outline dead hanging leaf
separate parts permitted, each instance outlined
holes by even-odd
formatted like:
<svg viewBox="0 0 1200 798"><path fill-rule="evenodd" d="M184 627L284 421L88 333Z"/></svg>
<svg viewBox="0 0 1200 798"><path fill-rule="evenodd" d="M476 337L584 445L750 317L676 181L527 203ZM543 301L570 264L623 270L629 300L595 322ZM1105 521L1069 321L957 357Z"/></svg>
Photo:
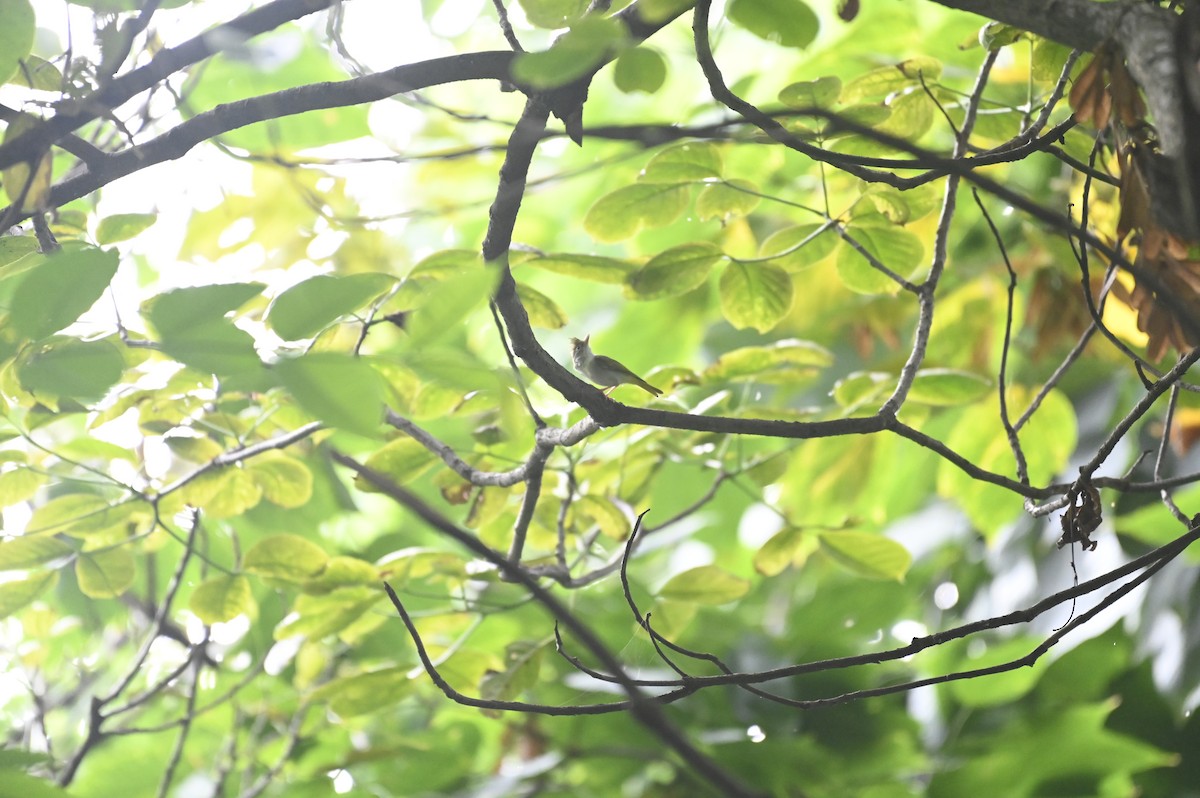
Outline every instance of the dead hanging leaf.
<svg viewBox="0 0 1200 798"><path fill-rule="evenodd" d="M1168 435L1172 446L1181 457L1186 455L1200 440L1200 408L1178 408L1174 414Z"/></svg>
<svg viewBox="0 0 1200 798"><path fill-rule="evenodd" d="M1112 59L1112 52L1107 46L1103 46L1095 52L1092 60L1080 73L1069 95L1069 102L1074 111L1075 120L1082 124L1092 123L1098 130L1107 127L1111 113L1112 103L1106 80L1109 64Z"/></svg>
<svg viewBox="0 0 1200 798"><path fill-rule="evenodd" d="M1123 240L1128 233L1135 230L1145 230L1153 224L1150 193L1147 183L1137 160L1134 156L1134 148L1141 145L1129 143L1118 152L1118 160L1121 175L1120 192L1120 214L1117 226L1117 241Z"/></svg>
<svg viewBox="0 0 1200 798"><path fill-rule="evenodd" d="M1060 357L1062 342L1077 340L1093 321L1086 304L1080 294L1079 280L1069 278L1056 268L1040 268L1035 274L1025 317L1035 324L1035 336L1036 344L1032 353L1035 359ZM1091 284L1093 299L1097 301L1104 279L1102 275L1092 275Z"/></svg>
<svg viewBox="0 0 1200 798"><path fill-rule="evenodd" d="M1146 106L1135 83L1122 60L1114 59L1111 65L1109 91L1112 107L1121 123L1130 130L1143 123L1146 115Z"/></svg>
<svg viewBox="0 0 1200 798"><path fill-rule="evenodd" d="M1200 343L1200 338L1189 333L1176 314L1180 312L1185 313L1192 319L1200 319L1200 258L1191 258L1191 247L1185 242L1157 227L1152 227L1143 232L1135 264L1159 284L1153 288L1140 279L1131 292L1115 291L1115 295L1137 312L1137 328L1147 335L1147 357L1153 361L1161 359L1171 346L1182 352ZM1171 305L1164 303L1159 296L1160 291L1172 297Z"/></svg>

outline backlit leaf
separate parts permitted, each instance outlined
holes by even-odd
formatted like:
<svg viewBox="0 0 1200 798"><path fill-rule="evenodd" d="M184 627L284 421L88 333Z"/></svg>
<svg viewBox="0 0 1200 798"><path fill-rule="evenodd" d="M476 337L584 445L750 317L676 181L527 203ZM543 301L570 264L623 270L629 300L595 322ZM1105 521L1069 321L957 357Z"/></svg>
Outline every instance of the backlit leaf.
<svg viewBox="0 0 1200 798"><path fill-rule="evenodd" d="M228 574L217 576L207 580L196 587L191 596L188 607L205 624L211 624L230 621L243 614L250 615L256 611L256 605L248 578L241 574Z"/></svg>
<svg viewBox="0 0 1200 798"><path fill-rule="evenodd" d="M85 596L101 599L118 597L132 585L137 571L134 557L126 545L94 552L81 552L76 560L75 572L80 590Z"/></svg>
<svg viewBox="0 0 1200 798"><path fill-rule="evenodd" d="M722 311L731 324L740 329L750 327L765 333L774 327L787 313L791 306L793 295L792 279L787 273L778 267L765 262L745 263L734 261L726 266L720 281L720 297Z"/></svg>
<svg viewBox="0 0 1200 798"><path fill-rule="evenodd" d="M22 277L13 294L9 320L18 334L36 339L47 336L71 324L100 298L115 274L118 263L117 252L72 245L46 258Z"/></svg>
<svg viewBox="0 0 1200 798"><path fill-rule="evenodd" d="M395 284L395 279L389 275L376 273L359 273L348 275L318 275L295 285L281 293L272 303L267 314L267 322L283 339L292 340L311 337L339 318L356 310L383 294Z"/></svg>
<svg viewBox="0 0 1200 798"><path fill-rule="evenodd" d="M365 435L377 434L383 414L383 381L377 372L363 360L337 352L314 352L298 358L278 362L274 367L285 387L305 409L326 423Z"/></svg>
<svg viewBox="0 0 1200 798"><path fill-rule="evenodd" d="M846 531L819 534L822 550L829 554L834 560L855 574L873 579L888 579L903 580L912 560L911 554L902 545L881 535Z"/></svg>
<svg viewBox="0 0 1200 798"><path fill-rule="evenodd" d="M819 20L809 6L800 0L731 0L727 12L730 19L762 39L788 47L804 48L812 42L819 29Z"/></svg>
<svg viewBox="0 0 1200 798"><path fill-rule="evenodd" d="M606 242L620 241L631 237L644 227L660 227L673 221L686 209L689 198L689 191L687 187L669 184L639 183L622 187L598 200L588 211L584 220L584 229L598 240Z"/></svg>
<svg viewBox="0 0 1200 798"><path fill-rule="evenodd" d="M734 575L719 567L709 565L692 568L676 575L660 588L657 594L659 598L705 605L720 605L739 599L750 591L750 582Z"/></svg>
<svg viewBox="0 0 1200 798"><path fill-rule="evenodd" d="M637 271L628 276L629 293L635 298L649 300L685 293L698 287L706 281L712 268L724 259L724 255L717 246L706 243L686 244L671 248L655 256Z"/></svg>
<svg viewBox="0 0 1200 798"><path fill-rule="evenodd" d="M325 566L330 558L322 548L302 537L290 534L281 534L265 538L257 542L247 551L243 560L243 569L259 575L292 582L301 582L318 574Z"/></svg>

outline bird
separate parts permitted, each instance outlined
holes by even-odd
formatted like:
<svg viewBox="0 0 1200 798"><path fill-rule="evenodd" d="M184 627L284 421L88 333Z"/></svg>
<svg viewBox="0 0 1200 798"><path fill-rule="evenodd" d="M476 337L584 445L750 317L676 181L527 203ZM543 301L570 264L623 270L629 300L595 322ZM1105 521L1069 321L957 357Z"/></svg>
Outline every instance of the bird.
<svg viewBox="0 0 1200 798"><path fill-rule="evenodd" d="M589 346L590 335L583 339L571 338L572 356L576 370L595 384L607 387L603 392L606 396L616 387L622 384L634 384L656 396L662 395L662 391L644 380L616 360L602 355L595 355Z"/></svg>

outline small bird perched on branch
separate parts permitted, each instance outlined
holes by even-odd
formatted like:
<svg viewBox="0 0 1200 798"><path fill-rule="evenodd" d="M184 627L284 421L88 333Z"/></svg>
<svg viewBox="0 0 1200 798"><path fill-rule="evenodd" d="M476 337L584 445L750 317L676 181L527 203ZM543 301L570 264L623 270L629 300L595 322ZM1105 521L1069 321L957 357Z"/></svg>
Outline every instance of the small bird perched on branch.
<svg viewBox="0 0 1200 798"><path fill-rule="evenodd" d="M606 396L616 387L622 384L630 384L637 385L657 397L663 392L647 382L617 361L608 357L594 354L589 345L590 335L583 339L571 338L572 356L576 370L596 385L606 387L603 392Z"/></svg>

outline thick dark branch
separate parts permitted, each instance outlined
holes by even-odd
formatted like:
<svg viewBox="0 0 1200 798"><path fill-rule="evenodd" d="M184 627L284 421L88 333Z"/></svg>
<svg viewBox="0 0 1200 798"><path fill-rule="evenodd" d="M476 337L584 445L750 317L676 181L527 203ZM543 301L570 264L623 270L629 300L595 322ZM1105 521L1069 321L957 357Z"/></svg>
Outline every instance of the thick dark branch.
<svg viewBox="0 0 1200 798"><path fill-rule="evenodd" d="M151 62L120 77L80 100L67 100L59 104L56 116L15 139L0 146L0 169L31 159L66 134L100 117L173 74L216 53L222 49L328 7L333 0L277 0L158 54Z"/></svg>

